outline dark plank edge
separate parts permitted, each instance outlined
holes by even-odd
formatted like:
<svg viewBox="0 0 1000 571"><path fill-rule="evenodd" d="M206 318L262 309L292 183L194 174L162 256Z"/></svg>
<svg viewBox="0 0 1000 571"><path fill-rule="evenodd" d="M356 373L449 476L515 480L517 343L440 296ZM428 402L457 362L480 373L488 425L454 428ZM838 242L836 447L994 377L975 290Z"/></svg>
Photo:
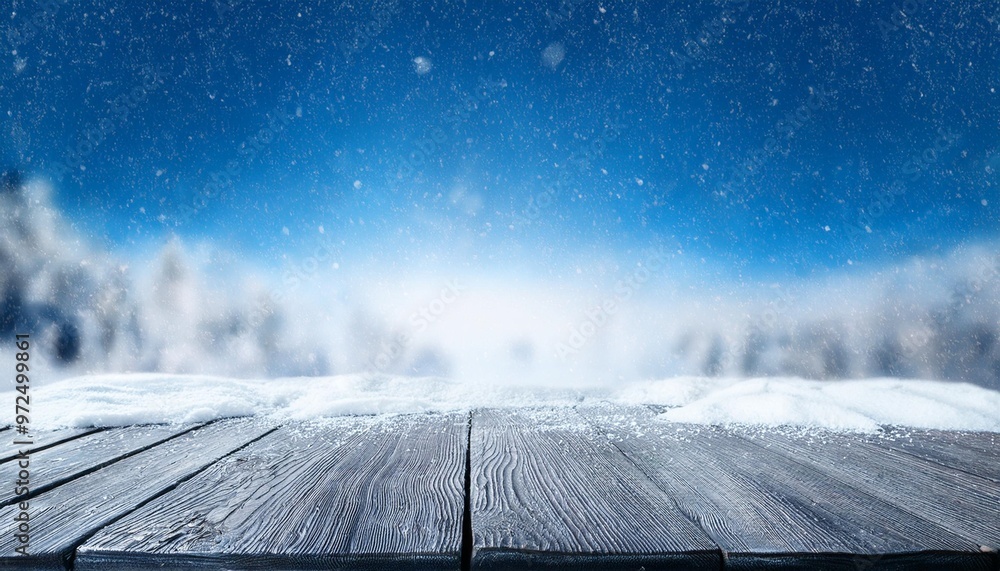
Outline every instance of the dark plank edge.
<svg viewBox="0 0 1000 571"><path fill-rule="evenodd" d="M649 571L718 571L720 567L720 551L716 550L692 552L636 554L586 554L577 552L567 553L552 551L539 552L528 550L519 550L486 548L477 550L473 556L471 569L486 571L521 571L525 569L556 570L635 571L640 568Z"/></svg>
<svg viewBox="0 0 1000 571"><path fill-rule="evenodd" d="M310 556L286 556L275 554L262 555L216 554L195 555L191 554L172 555L168 561L161 557L135 553L102 551L81 553L74 568L81 569L97 569L109 571L134 571L144 569L153 569L169 571L212 570L219 571L238 570L256 571L260 570L313 571L336 569L389 569L405 571L437 571L448 569L458 571L460 567L460 557L439 554L405 553L401 554L341 555L318 554Z"/></svg>
<svg viewBox="0 0 1000 571"><path fill-rule="evenodd" d="M50 553L39 556L32 555L28 557L6 558L0 561L0 569L15 569L18 571L51 571L55 569L73 570L72 564L64 554L54 554Z"/></svg>
<svg viewBox="0 0 1000 571"><path fill-rule="evenodd" d="M194 430L204 427L211 423L200 423L183 429L157 441L127 452L96 464L91 467L55 480L47 484L32 488L30 493L25 496L19 496L0 501L0 507L11 505L15 504L26 499L30 500L41 494L81 477L85 476L125 459L148 450ZM81 436L92 434L101 431L94 431ZM67 442L76 438L62 441Z"/></svg>
<svg viewBox="0 0 1000 571"><path fill-rule="evenodd" d="M760 571L769 570L792 571L908 571L932 569L936 571L996 571L999 563L995 554L985 553L967 553L928 551L923 552L876 555L865 555L846 553L781 554L741 553L725 553L724 569L740 571Z"/></svg>

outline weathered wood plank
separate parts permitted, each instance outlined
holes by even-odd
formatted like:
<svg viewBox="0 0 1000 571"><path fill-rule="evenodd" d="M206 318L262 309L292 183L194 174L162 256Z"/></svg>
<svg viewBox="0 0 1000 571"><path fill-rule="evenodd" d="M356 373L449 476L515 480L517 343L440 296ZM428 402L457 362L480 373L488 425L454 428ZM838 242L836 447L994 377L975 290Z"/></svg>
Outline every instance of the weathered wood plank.
<svg viewBox="0 0 1000 571"><path fill-rule="evenodd" d="M336 419L319 426L281 429L216 464L184 484L96 534L79 549L75 569L109 570L149 568L188 569L325 569L334 568L459 569L461 564L462 527L468 424L468 415L413 415L402 417L368 417Z"/></svg>
<svg viewBox="0 0 1000 571"><path fill-rule="evenodd" d="M909 569L914 562L940 569L991 569L990 561L974 543L911 514L871 494L851 487L820 471L754 445L718 427L674 424L657 420L654 414L644 407L605 407L581 409L582 415L590 420L674 501L690 520L697 522L724 551L728 569L845 569L870 561L885 569Z"/></svg>
<svg viewBox="0 0 1000 571"><path fill-rule="evenodd" d="M77 438L103 430L99 428L67 428L48 431L41 431L26 438L34 443L29 445L17 444L10 444L17 447L12 453L13 448L5 448L4 455L0 457L0 464L11 462L18 457L18 451L22 450L32 454ZM11 442L18 441L25 441L25 437L13 433L7 435Z"/></svg>
<svg viewBox="0 0 1000 571"><path fill-rule="evenodd" d="M76 477L102 467L192 429L197 426L146 425L115 428L93 432L29 454L29 468L33 467L30 482L31 495L36 495ZM21 462L12 462L0 464L0 482L14 482L21 467ZM14 488L0 488L0 507L18 501L19 497L14 495Z"/></svg>
<svg viewBox="0 0 1000 571"><path fill-rule="evenodd" d="M982 552L995 554L1000 547L1000 486L991 480L925 460L904 452L875 445L856 435L825 432L796 437L776 431L742 431L738 435L761 447L770 449L796 461L808 464L851 486L899 506L902 510L947 529L979 546Z"/></svg>
<svg viewBox="0 0 1000 571"><path fill-rule="evenodd" d="M567 409L552 411L478 411L473 414L470 451L471 479L470 501L473 545L472 562L473 569L520 569L527 568L576 569L581 567L603 569L719 569L722 561L716 545L681 513L665 494L575 412Z"/></svg>
<svg viewBox="0 0 1000 571"><path fill-rule="evenodd" d="M935 430L915 430L898 428L887 434L869 438L868 442L892 449L907 452L922 458L977 475L1000 483L1000 434L983 432L954 432Z"/></svg>
<svg viewBox="0 0 1000 571"><path fill-rule="evenodd" d="M66 568L75 547L96 530L112 522L200 471L217 460L272 430L272 425L250 419L236 419L212 423L50 490L30 500L28 508L31 529L28 556L17 554L14 549L22 545L12 532L0 535L0 568L61 570ZM13 522L19 511L19 504L0 508L0 521ZM44 468L40 466L35 469L40 473Z"/></svg>

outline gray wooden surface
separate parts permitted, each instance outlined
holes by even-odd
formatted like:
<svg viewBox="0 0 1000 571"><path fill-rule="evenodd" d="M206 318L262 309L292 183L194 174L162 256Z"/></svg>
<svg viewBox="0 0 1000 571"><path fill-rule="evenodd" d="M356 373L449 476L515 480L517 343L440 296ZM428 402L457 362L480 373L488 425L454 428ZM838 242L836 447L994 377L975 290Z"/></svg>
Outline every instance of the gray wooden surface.
<svg viewBox="0 0 1000 571"><path fill-rule="evenodd" d="M572 410L544 410L540 411L478 411L473 415L471 438L471 501L473 552L473 569L520 569L533 562L547 567L636 569L640 568L719 569L721 562L716 546L700 528L692 522L602 434L597 433Z"/></svg>
<svg viewBox="0 0 1000 571"><path fill-rule="evenodd" d="M125 427L85 433L73 439L63 440L61 444L30 453L30 463L36 468L30 484L31 496L35 495L131 455L140 452L196 427L182 426L146 425ZM10 461L0 464L0 482L13 482L19 470L18 462ZM0 505L8 505L19 500L12 487L0 488Z"/></svg>
<svg viewBox="0 0 1000 571"><path fill-rule="evenodd" d="M1000 551L1000 486L989 479L923 459L908 453L876 445L854 435L837 433L821 433L799 438L779 431L758 431L741 433L747 441L823 472L852 487L900 507L914 520L931 522L970 541L982 552Z"/></svg>
<svg viewBox="0 0 1000 571"><path fill-rule="evenodd" d="M606 407L587 408L580 412L591 421L677 504L687 517L700 525L724 552L728 569L760 569L778 567L785 569L850 568L858 562L878 560L880 568L909 568L916 553L925 552L918 560L937 569L990 569L990 560L980 550L980 545L933 523L913 515L901 507L864 490L850 486L807 463L803 463L769 449L748 445L746 440L718 427L670 424L657 421L646 407Z"/></svg>
<svg viewBox="0 0 1000 571"><path fill-rule="evenodd" d="M867 441L879 446L909 453L926 460L978 475L996 482L1000 483L1000 434L981 432L951 432L936 430L895 429L887 434L868 438Z"/></svg>
<svg viewBox="0 0 1000 571"><path fill-rule="evenodd" d="M67 428L58 430L38 432L29 436L18 435L12 430L5 433L5 438L10 442L10 448L4 451L4 454L0 455L0 463L5 463L15 459L20 451L25 451L33 453L85 435L100 431L99 429L91 428ZM14 444L14 442L29 441L33 443L29 445L21 444Z"/></svg>
<svg viewBox="0 0 1000 571"><path fill-rule="evenodd" d="M273 429L269 424L247 419L216 422L182 435L57 487L30 500L31 530L30 556L19 555L14 550L18 544L12 532L0 535L0 568L35 569L65 569L72 560L75 548L93 533L251 441ZM12 522L18 506L12 505L0 509L0 521ZM45 468L35 465L36 474Z"/></svg>
<svg viewBox="0 0 1000 571"><path fill-rule="evenodd" d="M324 569L346 567L401 569L460 569L468 415L423 415L410 417L346 418L311 427L283 428L223 460L182 485L98 533L78 550L76 568L100 570L166 568L187 564L201 568L234 569Z"/></svg>
<svg viewBox="0 0 1000 571"><path fill-rule="evenodd" d="M280 426L264 420L230 419L199 426L138 426L100 430L75 429L37 435L31 462L31 556L16 555L12 524L0 538L0 568L109 570L168 569L646 569L1000 570L1000 455L998 435L892 428L878 435L669 424L648 408L609 406L550 409L494 409L452 414L355 417ZM0 494L0 521L14 522L13 486ZM10 456L0 460L0 478L14 479L17 465Z"/></svg>

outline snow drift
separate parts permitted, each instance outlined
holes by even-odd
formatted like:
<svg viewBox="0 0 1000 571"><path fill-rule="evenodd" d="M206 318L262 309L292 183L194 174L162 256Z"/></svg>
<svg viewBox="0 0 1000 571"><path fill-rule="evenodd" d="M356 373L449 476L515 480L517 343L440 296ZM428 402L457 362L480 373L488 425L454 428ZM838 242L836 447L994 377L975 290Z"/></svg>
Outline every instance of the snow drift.
<svg viewBox="0 0 1000 571"><path fill-rule="evenodd" d="M113 426L146 423L189 423L235 416L269 417L279 422L308 421L337 416L462 411L477 407L550 407L599 406L605 403L663 406L662 420L688 423L815 427L844 431L873 432L886 425L957 430L1000 431L1000 393L965 383L879 379L832 382L785 378L734 379L730 378L680 377L656 381L638 381L615 387L600 384L561 390L534 385L488 385L472 380L384 375L352 375L267 379L239 379L194 375L145 374L95 375L68 379L36 389L33 396L35 428Z"/></svg>

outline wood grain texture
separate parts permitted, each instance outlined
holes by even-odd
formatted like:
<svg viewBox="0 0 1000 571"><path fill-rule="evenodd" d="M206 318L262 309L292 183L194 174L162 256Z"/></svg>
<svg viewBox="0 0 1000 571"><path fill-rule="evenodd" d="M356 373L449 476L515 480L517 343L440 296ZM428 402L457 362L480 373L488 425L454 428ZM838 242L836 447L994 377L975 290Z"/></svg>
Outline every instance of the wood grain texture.
<svg viewBox="0 0 1000 571"><path fill-rule="evenodd" d="M193 425L181 426L147 425L115 428L93 432L46 448L40 451L31 453L29 459L32 473L30 489L33 496L81 475L102 467L194 428ZM0 463L0 482L14 482L20 469L19 462ZM20 499L14 495L14 487L0 488L0 506L12 504Z"/></svg>
<svg viewBox="0 0 1000 571"><path fill-rule="evenodd" d="M725 551L728 569L849 569L865 563L876 563L880 569L907 569L916 561L940 569L989 569L989 557L982 555L977 544L913 515L880 498L847 485L829 475L770 450L758 447L718 427L673 424L661 421L645 407L589 407L580 411L650 478Z"/></svg>
<svg viewBox="0 0 1000 571"><path fill-rule="evenodd" d="M273 430L273 424L248 419L236 419L216 422L177 437L145 451L59 486L30 500L31 541L27 558L13 551L19 544L11 532L0 535L0 568L33 569L65 569L75 547L95 531L121 517L247 443ZM0 521L12 522L18 506L12 505L0 509ZM45 469L39 466L39 473Z"/></svg>
<svg viewBox="0 0 1000 571"><path fill-rule="evenodd" d="M34 443L30 445L11 444L11 448L5 448L4 455L0 457L0 464L9 462L16 459L19 451L26 451L31 454L76 438L104 430L97 428L66 428L50 431L40 431L27 439ZM20 441L25 439L21 436L10 433L7 437L12 441Z"/></svg>
<svg viewBox="0 0 1000 571"><path fill-rule="evenodd" d="M473 569L522 569L526 567L560 569L592 568L609 569L720 569L721 561L717 546L679 511L671 500L600 434L571 409L549 411L514 411L486 410L474 412L471 436L471 484L470 497L473 546L472 565Z"/></svg>
<svg viewBox="0 0 1000 571"><path fill-rule="evenodd" d="M331 568L460 569L468 415L410 415L402 417L369 417L334 419L321 425L281 429L216 464L178 488L96 534L79 549L75 569L105 570L153 568L182 569L327 569Z"/></svg>
<svg viewBox="0 0 1000 571"><path fill-rule="evenodd" d="M1000 548L1000 485L988 479L925 460L908 453L875 445L856 435L840 433L822 432L798 437L776 431L743 431L740 436L760 447L770 449L798 462L810 465L855 488L894 504L907 513L944 528L970 541L983 552L996 553Z"/></svg>
<svg viewBox="0 0 1000 571"><path fill-rule="evenodd" d="M888 434L869 437L867 441L880 446L909 453L927 460L974 474L1000 483L1000 434L984 432L955 432L935 430L918 430L895 428Z"/></svg>

